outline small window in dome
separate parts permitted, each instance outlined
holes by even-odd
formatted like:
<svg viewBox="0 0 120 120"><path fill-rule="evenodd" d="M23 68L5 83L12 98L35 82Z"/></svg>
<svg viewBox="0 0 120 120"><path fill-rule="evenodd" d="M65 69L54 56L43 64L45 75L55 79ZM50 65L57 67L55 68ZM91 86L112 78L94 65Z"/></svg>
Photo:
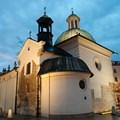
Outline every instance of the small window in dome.
<svg viewBox="0 0 120 120"><path fill-rule="evenodd" d="M74 25L72 20L71 23L71 29L74 28Z"/></svg>
<svg viewBox="0 0 120 120"><path fill-rule="evenodd" d="M26 72L26 74L30 74L31 70L31 64L30 61L27 65Z"/></svg>
<svg viewBox="0 0 120 120"><path fill-rule="evenodd" d="M75 20L75 28L78 28L77 24L77 20Z"/></svg>

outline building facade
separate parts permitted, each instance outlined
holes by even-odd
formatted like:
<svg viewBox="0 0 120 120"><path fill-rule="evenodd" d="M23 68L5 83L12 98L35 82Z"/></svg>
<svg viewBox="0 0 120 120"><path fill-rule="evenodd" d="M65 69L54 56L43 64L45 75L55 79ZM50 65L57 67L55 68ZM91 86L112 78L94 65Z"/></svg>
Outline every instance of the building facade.
<svg viewBox="0 0 120 120"><path fill-rule="evenodd" d="M13 92L17 94L16 112L19 114L43 116L46 117L79 115L84 114L97 113L111 110L112 106L115 105L114 100L113 93L111 85L114 81L111 59L113 52L109 49L97 43L90 33L80 28L80 18L72 11L71 15L67 17L68 29L62 33L57 39L54 45L52 39L53 36L52 31L52 26L53 20L44 13L44 15L40 17L37 21L38 25L38 29L37 40L30 38L27 39L18 55L18 61L19 65L18 72L17 92ZM14 82L13 87L16 87L15 79L11 81ZM0 98L6 94L2 91ZM7 108L11 107L6 104ZM12 93L13 97L16 95ZM11 100L12 102L14 103L16 102ZM5 107L2 106L3 102L0 107ZM8 87L11 88L11 86Z"/></svg>
<svg viewBox="0 0 120 120"><path fill-rule="evenodd" d="M84 30L79 27L80 19L78 16L73 13L67 18L68 28L68 30L67 30L60 35L55 43L56 46L61 48L68 52L74 56L79 58L83 60L88 66L94 75L93 77L89 79L89 82L92 95L92 101L94 101L93 106L93 111L96 112L105 111L111 108L111 104L115 104L113 102L113 98L111 92L112 92L111 88L110 83L114 82L112 67L111 58L113 52L107 48L97 43L90 33Z"/></svg>

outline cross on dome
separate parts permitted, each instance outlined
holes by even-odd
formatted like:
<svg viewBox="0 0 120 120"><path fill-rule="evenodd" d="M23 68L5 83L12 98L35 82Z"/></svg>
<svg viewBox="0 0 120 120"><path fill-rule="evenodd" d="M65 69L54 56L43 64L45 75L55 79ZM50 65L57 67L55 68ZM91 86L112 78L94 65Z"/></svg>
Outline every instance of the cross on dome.
<svg viewBox="0 0 120 120"><path fill-rule="evenodd" d="M72 8L71 7L72 15L74 14L74 9Z"/></svg>
<svg viewBox="0 0 120 120"><path fill-rule="evenodd" d="M46 16L46 7L44 7L44 16Z"/></svg>

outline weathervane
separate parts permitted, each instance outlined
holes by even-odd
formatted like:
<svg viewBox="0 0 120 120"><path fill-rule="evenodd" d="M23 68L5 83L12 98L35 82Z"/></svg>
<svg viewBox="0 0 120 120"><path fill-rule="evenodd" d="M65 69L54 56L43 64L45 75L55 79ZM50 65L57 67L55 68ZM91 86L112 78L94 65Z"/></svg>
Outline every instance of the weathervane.
<svg viewBox="0 0 120 120"><path fill-rule="evenodd" d="M46 7L44 7L44 16L46 16Z"/></svg>

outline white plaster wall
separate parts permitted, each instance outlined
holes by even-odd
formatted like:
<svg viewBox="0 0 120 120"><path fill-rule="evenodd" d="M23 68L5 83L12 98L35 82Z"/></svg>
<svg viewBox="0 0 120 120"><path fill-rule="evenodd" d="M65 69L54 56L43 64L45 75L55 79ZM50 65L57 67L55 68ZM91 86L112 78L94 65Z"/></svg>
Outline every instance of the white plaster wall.
<svg viewBox="0 0 120 120"><path fill-rule="evenodd" d="M82 46L79 46L79 55L80 53L79 57L83 60L85 61L89 68L93 73L94 75L90 80L90 85L91 89L94 89L95 97L96 98L101 98L101 87L102 85L106 85L108 86L110 82L113 82L114 81L112 67L111 58L103 55L94 51L89 49ZM96 68L94 59L97 58L100 60L102 67L100 71L97 69Z"/></svg>
<svg viewBox="0 0 120 120"><path fill-rule="evenodd" d="M102 47L99 46L95 44L94 43L84 39L80 37L78 37L74 38L74 39L67 42L59 46L61 48L65 50L74 56L79 58L83 60L88 66L91 71L94 75L90 80L90 88L93 89L94 89L94 94L95 96L93 97L97 98L101 98L101 86L104 85L109 85L109 83L114 81L113 74L112 65L111 60L110 51L107 50ZM100 60L102 67L101 71L97 70L95 66L95 58L98 58ZM94 49L91 48L93 47ZM82 45L83 44L85 45ZM98 51L100 52L97 52ZM104 55L105 54L107 55Z"/></svg>
<svg viewBox="0 0 120 120"><path fill-rule="evenodd" d="M38 42L33 41L28 39L22 49L19 54L18 59L20 62L20 66L19 71L21 71L22 67L26 65L28 62L32 62L32 59L38 66L39 64L39 62L40 58L38 54L39 48L39 44L36 43ZM29 51L28 49L29 47Z"/></svg>
<svg viewBox="0 0 120 120"><path fill-rule="evenodd" d="M49 76L48 76L43 79L41 79L41 115L45 117L48 117L49 111Z"/></svg>
<svg viewBox="0 0 120 120"><path fill-rule="evenodd" d="M54 115L70 115L77 114L88 113L92 112L92 107L91 92L89 89L89 83L88 85L89 80L86 79L86 84L87 86L85 90L80 89L79 85L79 81L82 79L88 78L88 74L84 74L69 72L61 72L59 73L53 73L45 75L42 76L42 91L41 89L42 95L42 102L41 106L42 112L44 112L46 113L47 110L45 109L49 109L49 114ZM84 98L86 95L87 99L85 100ZM47 89L49 91L46 93ZM50 105L46 104L49 103ZM50 107L50 108L48 107L49 105ZM43 110L44 107L44 111Z"/></svg>
<svg viewBox="0 0 120 120"><path fill-rule="evenodd" d="M0 106L4 112L8 112L8 109L12 109L14 113L15 101L15 94L16 88L15 90L16 86L16 78L10 78L12 79L4 80L0 83Z"/></svg>
<svg viewBox="0 0 120 120"><path fill-rule="evenodd" d="M41 46L40 43L41 42L36 42L32 40L28 39L20 52L18 56L18 61L20 61L20 63L19 70L20 72L24 65L25 67L25 71L26 71L26 65L30 62L34 61L37 66L38 64L38 73L39 71L40 63L41 63L45 60L49 58L52 58L58 56L53 53L49 53L51 52L44 51L43 54L40 55L39 51ZM28 49L29 47L29 51ZM25 72L23 72L25 73L27 72Z"/></svg>
<svg viewBox="0 0 120 120"><path fill-rule="evenodd" d="M5 104L6 100L5 99L6 88L5 81L3 82L2 80L1 85L1 92L0 97L1 95L0 100L0 106L4 112Z"/></svg>
<svg viewBox="0 0 120 120"><path fill-rule="evenodd" d="M59 45L60 46L56 46L58 47L65 50L66 51L75 57L78 57L79 53L79 47L77 46L79 46L78 42L77 38L78 40L77 36L76 38L72 38L72 39L64 43Z"/></svg>

